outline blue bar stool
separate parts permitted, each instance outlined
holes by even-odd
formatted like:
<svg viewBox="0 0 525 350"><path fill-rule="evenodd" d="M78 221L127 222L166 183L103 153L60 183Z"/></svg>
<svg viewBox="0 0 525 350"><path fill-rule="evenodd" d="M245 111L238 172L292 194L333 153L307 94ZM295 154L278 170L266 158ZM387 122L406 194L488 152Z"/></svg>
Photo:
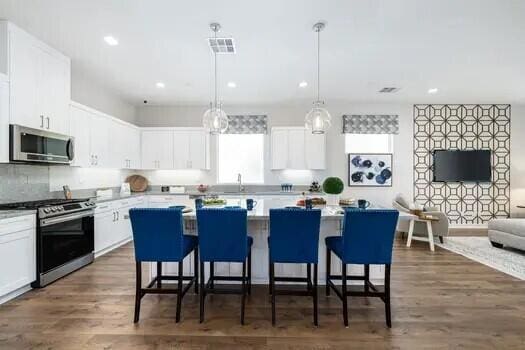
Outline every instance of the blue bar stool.
<svg viewBox="0 0 525 350"><path fill-rule="evenodd" d="M329 296L331 288L343 302L343 313L344 325L348 326L347 296L379 297L385 303L386 325L391 328L390 287L390 271L394 236L399 214L398 210L384 209L346 209L344 217L342 236L326 237L326 295ZM385 265L384 291L380 291L369 281L369 264ZM342 261L342 276L331 275L331 251ZM364 264L364 276L347 276L347 264ZM347 280L364 280L364 291L347 291ZM334 284L332 280L342 280L341 292Z"/></svg>
<svg viewBox="0 0 525 350"><path fill-rule="evenodd" d="M177 294L176 322L180 322L181 306L182 298L193 284L195 285L195 293L198 293L198 236L183 235L183 218L181 208L135 208L130 210L130 216L134 240L136 267L136 291L134 321L136 324L139 320L141 298L146 294ZM150 282L146 288L142 288L142 262L157 262L157 276ZM194 252L194 276L183 276L183 260L190 252ZM178 276L162 276L162 262L178 262ZM162 288L162 280L174 280L178 282L177 288ZM183 288L183 280L191 281ZM156 288L152 287L156 284Z"/></svg>
<svg viewBox="0 0 525 350"><path fill-rule="evenodd" d="M203 208L197 210L197 225L199 238L200 254L200 322L204 322L204 306L206 294L242 294L240 323L244 325L246 295L251 285L251 247L253 243L253 238L247 235L247 210L239 207L231 207L227 208ZM214 262L242 263L242 277L234 276L214 276ZM216 288L214 281L241 281L241 289ZM210 263L210 277L205 285L205 262Z"/></svg>
<svg viewBox="0 0 525 350"><path fill-rule="evenodd" d="M318 252L321 212L321 210L317 209L308 210L292 208L284 208L282 209L270 209L270 226L268 242L269 246L269 274L272 309L272 325L275 326L276 320L275 299L277 295L313 296L314 320L314 324L318 326ZM307 268L307 277L281 277L275 276L275 263L283 263L306 264ZM295 290L275 289L275 281L288 282L306 282L307 286L307 290ZM314 272L313 282L311 276L311 271L312 263Z"/></svg>

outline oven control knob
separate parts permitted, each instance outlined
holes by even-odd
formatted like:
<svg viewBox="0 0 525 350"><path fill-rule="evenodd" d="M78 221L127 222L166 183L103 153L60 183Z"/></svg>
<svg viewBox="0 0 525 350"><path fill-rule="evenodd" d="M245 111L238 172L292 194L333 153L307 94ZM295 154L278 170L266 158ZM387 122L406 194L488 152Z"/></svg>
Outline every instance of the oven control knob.
<svg viewBox="0 0 525 350"><path fill-rule="evenodd" d="M52 207L51 210L52 212L56 212L57 211L57 207Z"/></svg>
<svg viewBox="0 0 525 350"><path fill-rule="evenodd" d="M42 211L44 211L44 213L49 213L51 210L48 208L46 208Z"/></svg>
<svg viewBox="0 0 525 350"><path fill-rule="evenodd" d="M64 208L62 207L58 207L58 209L57 207L58 211L64 211Z"/></svg>

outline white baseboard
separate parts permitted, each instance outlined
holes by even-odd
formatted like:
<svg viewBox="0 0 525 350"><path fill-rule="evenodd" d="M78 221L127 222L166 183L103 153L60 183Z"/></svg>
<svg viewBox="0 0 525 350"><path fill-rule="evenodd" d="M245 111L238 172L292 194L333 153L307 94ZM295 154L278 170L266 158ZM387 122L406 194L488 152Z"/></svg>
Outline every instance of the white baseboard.
<svg viewBox="0 0 525 350"><path fill-rule="evenodd" d="M33 288L29 285L27 285L22 287L21 287L16 290L9 293L0 297L0 304L6 303L7 302L27 292Z"/></svg>
<svg viewBox="0 0 525 350"><path fill-rule="evenodd" d="M129 238L114 244L111 246L104 249L100 251L95 253L95 259L104 255L109 252L126 244L132 241L133 239L134 238Z"/></svg>

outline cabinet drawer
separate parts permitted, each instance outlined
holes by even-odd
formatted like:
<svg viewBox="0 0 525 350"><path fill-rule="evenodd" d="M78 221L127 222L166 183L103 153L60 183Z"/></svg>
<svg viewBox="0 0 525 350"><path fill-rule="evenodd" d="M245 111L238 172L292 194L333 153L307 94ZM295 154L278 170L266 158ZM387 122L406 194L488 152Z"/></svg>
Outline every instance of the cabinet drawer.
<svg viewBox="0 0 525 350"><path fill-rule="evenodd" d="M114 210L114 202L104 202L102 203L98 203L95 209L95 214L99 214Z"/></svg>
<svg viewBox="0 0 525 350"><path fill-rule="evenodd" d="M28 216L17 217L5 219L0 221L0 236L8 234L25 230L33 229L35 226L35 215L26 215Z"/></svg>

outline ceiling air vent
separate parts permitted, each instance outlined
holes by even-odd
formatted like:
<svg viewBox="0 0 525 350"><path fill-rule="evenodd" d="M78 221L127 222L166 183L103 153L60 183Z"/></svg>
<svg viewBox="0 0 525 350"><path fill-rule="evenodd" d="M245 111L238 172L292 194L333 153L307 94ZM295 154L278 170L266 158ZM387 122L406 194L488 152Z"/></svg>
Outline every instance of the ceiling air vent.
<svg viewBox="0 0 525 350"><path fill-rule="evenodd" d="M232 38L208 38L208 42L209 46L212 51L212 52L220 54L235 54L236 52L234 39Z"/></svg>
<svg viewBox="0 0 525 350"><path fill-rule="evenodd" d="M394 87L385 87L380 90L379 89L379 93L394 93L400 90L400 88Z"/></svg>

